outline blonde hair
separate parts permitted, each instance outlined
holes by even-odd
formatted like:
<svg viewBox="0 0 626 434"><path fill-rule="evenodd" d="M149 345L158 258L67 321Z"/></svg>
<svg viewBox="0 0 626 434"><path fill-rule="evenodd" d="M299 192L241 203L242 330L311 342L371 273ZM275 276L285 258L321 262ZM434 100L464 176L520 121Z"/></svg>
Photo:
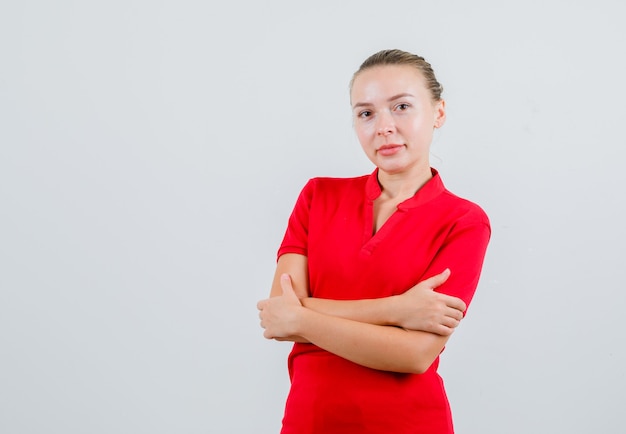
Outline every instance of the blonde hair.
<svg viewBox="0 0 626 434"><path fill-rule="evenodd" d="M437 80L431 65L423 57L397 49L389 49L380 51L372 55L365 60L354 74L350 82L349 87L351 91L355 78L362 72L366 70L377 66L394 65L406 65L416 68L422 75L426 82L426 86L430 91L433 101L437 102L441 100L441 95L443 91L443 86Z"/></svg>

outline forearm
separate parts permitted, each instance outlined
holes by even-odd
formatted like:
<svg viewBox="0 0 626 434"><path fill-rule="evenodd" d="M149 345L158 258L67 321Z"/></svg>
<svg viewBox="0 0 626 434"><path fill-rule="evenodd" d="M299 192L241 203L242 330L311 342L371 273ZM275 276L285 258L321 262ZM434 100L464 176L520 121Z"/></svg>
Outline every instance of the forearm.
<svg viewBox="0 0 626 434"><path fill-rule="evenodd" d="M332 353L361 365L375 369L408 373L422 373L427 370L443 348L449 338L425 332L406 330L396 327L369 324L335 316L320 313L304 307L298 317L297 335L318 346Z"/></svg>
<svg viewBox="0 0 626 434"><path fill-rule="evenodd" d="M461 300L434 292L433 289L444 283L450 274L448 270L424 280L400 295L371 299L345 300L336 300L308 297L308 288L307 257L295 254L285 254L279 259L271 291L270 298L278 296L282 293L280 278L281 274L289 274L293 283L293 287L302 305L313 311L327 315L374 325L391 325L410 330L419 330L445 336L451 334L462 318L465 305ZM303 337L294 336L283 340L291 340L295 342L307 342Z"/></svg>
<svg viewBox="0 0 626 434"><path fill-rule="evenodd" d="M376 325L392 325L409 330L419 330L445 336L451 334L463 317L463 313L466 307L464 302L460 299L435 292L434 289L446 281L450 275L450 270L446 270L422 281L412 288L400 295L390 296L382 298L344 301L312 298L301 299L302 304L306 307L319 313Z"/></svg>
<svg viewBox="0 0 626 434"><path fill-rule="evenodd" d="M428 369L440 352L447 341L448 336L385 325L378 325L318 312L304 306L293 288L290 276L285 273L278 276L278 283L282 294L261 301L256 305L260 312L261 326L265 329L264 336L269 339L305 341L316 345L339 356L364 366L375 369L411 373L421 373ZM366 300L352 304L352 307L362 305L371 307L377 304ZM379 315L374 308L373 316ZM383 299L377 303L386 303ZM389 296L388 301L395 300Z"/></svg>
<svg viewBox="0 0 626 434"><path fill-rule="evenodd" d="M394 317L395 307L397 300L396 296L376 299L352 300L338 300L324 299L309 297L300 299L302 305L311 310L319 313L327 315L375 325L391 325L400 326L395 321ZM278 340L306 343L310 342L302 336L292 336Z"/></svg>
<svg viewBox="0 0 626 434"><path fill-rule="evenodd" d="M316 312L332 316L375 325L399 325L395 316L398 300L398 296L391 296L377 299L347 300L337 300L316 298L310 297L301 299L302 304L307 308Z"/></svg>

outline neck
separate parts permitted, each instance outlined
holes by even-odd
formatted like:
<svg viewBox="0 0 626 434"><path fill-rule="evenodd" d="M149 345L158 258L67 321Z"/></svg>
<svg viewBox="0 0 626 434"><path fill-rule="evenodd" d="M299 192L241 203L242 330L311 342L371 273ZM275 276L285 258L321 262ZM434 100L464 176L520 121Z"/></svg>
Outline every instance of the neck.
<svg viewBox="0 0 626 434"><path fill-rule="evenodd" d="M383 195L390 199L398 199L403 200L413 196L418 190L432 178L432 173L430 167L426 166L420 170L416 170L411 173L399 173L395 174L389 173L379 170L378 175L378 180L381 186Z"/></svg>

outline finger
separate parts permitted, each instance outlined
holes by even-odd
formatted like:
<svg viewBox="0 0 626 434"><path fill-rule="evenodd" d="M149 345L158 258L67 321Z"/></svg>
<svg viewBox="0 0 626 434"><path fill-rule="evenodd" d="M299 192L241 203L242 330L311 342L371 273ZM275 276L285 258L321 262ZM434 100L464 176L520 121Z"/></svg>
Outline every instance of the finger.
<svg viewBox="0 0 626 434"><path fill-rule="evenodd" d="M453 329L459 326L460 324L460 320L458 320L452 317L444 317L442 320L442 326L447 327L445 328Z"/></svg>
<svg viewBox="0 0 626 434"><path fill-rule="evenodd" d="M295 298L295 299L299 300L294 290L292 284L291 278L289 274L282 274L281 277L280 282L283 292L283 296L287 296L286 297L291 299ZM297 302L300 303L299 301Z"/></svg>
<svg viewBox="0 0 626 434"><path fill-rule="evenodd" d="M289 289L293 290L291 281L291 277L287 274L286 273L281 275L280 282L282 290L283 288L283 293Z"/></svg>
<svg viewBox="0 0 626 434"><path fill-rule="evenodd" d="M454 327L450 327L446 325L442 324L440 324L435 330L434 332L439 335L442 336L448 336L452 334L454 330Z"/></svg>
<svg viewBox="0 0 626 434"><path fill-rule="evenodd" d="M452 296L445 294L441 294L443 300L448 307L459 311L462 313L467 309L465 302L461 299L457 297Z"/></svg>
<svg viewBox="0 0 626 434"><path fill-rule="evenodd" d="M262 300L257 303L257 309L259 310L263 310L267 302L267 300Z"/></svg>
<svg viewBox="0 0 626 434"><path fill-rule="evenodd" d="M456 298L455 299L449 306L460 311L463 316L465 314L463 313L467 310L467 306L466 304L462 299Z"/></svg>
<svg viewBox="0 0 626 434"><path fill-rule="evenodd" d="M449 305L443 310L444 314L445 315L456 319L460 321L464 318L465 314L464 314L462 309L458 309L458 307L460 307L459 303L457 301L457 307L453 307ZM466 303L462 303L463 305Z"/></svg>
<svg viewBox="0 0 626 434"><path fill-rule="evenodd" d="M447 280L451 273L449 269L447 268L441 273L436 275L429 278L422 282L433 288L433 289L438 287L444 283Z"/></svg>
<svg viewBox="0 0 626 434"><path fill-rule="evenodd" d="M460 310L455 308L449 308L445 311L445 315L449 317L453 318L458 321L462 320L464 316L463 311Z"/></svg>

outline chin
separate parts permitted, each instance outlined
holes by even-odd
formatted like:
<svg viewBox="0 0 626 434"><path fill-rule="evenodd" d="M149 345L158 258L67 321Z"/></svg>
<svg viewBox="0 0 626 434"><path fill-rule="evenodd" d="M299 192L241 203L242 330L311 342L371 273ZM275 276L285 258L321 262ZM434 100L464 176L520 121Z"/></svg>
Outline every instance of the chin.
<svg viewBox="0 0 626 434"><path fill-rule="evenodd" d="M412 173L414 174L423 170L426 171L426 170L430 172L430 166L428 162L423 166L414 162L411 164L406 162L398 161L390 161L380 162L379 160L378 164L375 163L379 170L384 172L390 175L396 175L406 173Z"/></svg>
<svg viewBox="0 0 626 434"><path fill-rule="evenodd" d="M409 169L405 166L401 165L383 164L382 164L377 165L377 166L379 170L391 175L400 174L405 172Z"/></svg>
<svg viewBox="0 0 626 434"><path fill-rule="evenodd" d="M396 158L390 157L384 158L378 157L373 161L376 165L378 167L382 170L389 171L394 171L407 169L410 165L402 158L397 158L400 156L396 156Z"/></svg>

